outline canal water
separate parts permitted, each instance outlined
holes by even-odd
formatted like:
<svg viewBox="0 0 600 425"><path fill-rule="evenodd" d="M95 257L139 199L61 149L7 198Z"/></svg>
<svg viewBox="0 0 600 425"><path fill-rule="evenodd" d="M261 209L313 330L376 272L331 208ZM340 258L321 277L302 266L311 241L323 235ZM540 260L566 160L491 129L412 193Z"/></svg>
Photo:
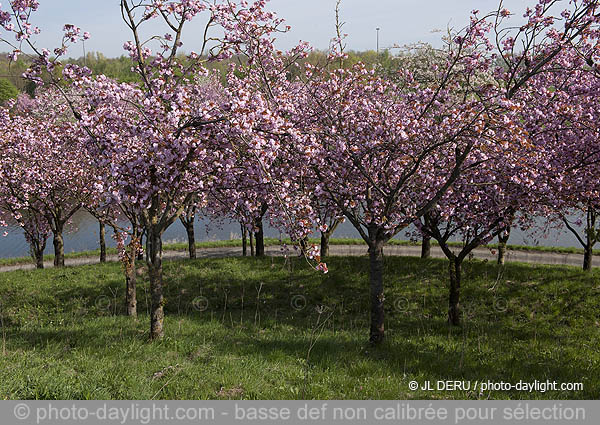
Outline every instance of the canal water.
<svg viewBox="0 0 600 425"><path fill-rule="evenodd" d="M65 253L98 249L99 230L98 223L91 215L85 212L80 212L74 216L72 223L65 233ZM511 235L510 244L570 247L580 247L579 243L571 233L566 231L552 231L544 237L538 232L523 232L515 228ZM213 223L204 219L198 219L195 229L196 238L198 242L207 241L239 239L241 235L240 224L235 222ZM19 257L29 256L29 247L20 228L15 226L10 226L4 229L8 234L5 236L0 235L0 258ZM177 221L164 233L164 243L187 242L185 230L181 223ZM350 223L346 222L339 226L333 237L346 238L359 238L358 234ZM283 235L276 229L272 228L265 223L265 236L278 238ZM107 245L115 247L115 243L111 236L111 230L107 227ZM52 253L51 236L47 243L46 253ZM399 239L410 239L404 231L396 237Z"/></svg>

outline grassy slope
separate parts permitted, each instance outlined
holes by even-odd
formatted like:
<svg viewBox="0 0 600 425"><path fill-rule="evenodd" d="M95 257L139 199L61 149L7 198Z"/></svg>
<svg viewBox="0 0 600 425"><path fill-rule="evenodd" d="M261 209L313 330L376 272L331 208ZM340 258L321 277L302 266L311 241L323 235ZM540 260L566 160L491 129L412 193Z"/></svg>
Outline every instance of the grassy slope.
<svg viewBox="0 0 600 425"><path fill-rule="evenodd" d="M571 247L521 246L523 245L507 245L508 250L532 251L541 252L567 253L583 254L583 249ZM242 244L241 240L224 240L216 241L200 242L196 244L199 249L206 248L239 247L241 248ZM16 258L0 258L0 266L6 266L24 264L31 264L33 260L29 257L20 257ZM348 238L338 238L329 240L331 245L363 245L366 243L362 239ZM100 249L96 250L68 253L64 256L67 258L100 257ZM164 244L164 250L179 251L187 251L188 247L187 243ZM399 240L394 239L387 244L392 245L420 245L411 241ZM281 244L281 240L274 238L265 238L265 245L272 246ZM108 255L117 254L117 250L113 248L107 248ZM55 255L45 255L45 261L52 261ZM320 244L320 240L311 238L310 243ZM496 249L498 244L490 244L486 246L491 249ZM461 243L450 243L451 246L461 246ZM594 250L594 255L600 255L600 250ZM282 242L290 244L291 240L287 239ZM437 246L436 242L432 240L432 245Z"/></svg>
<svg viewBox="0 0 600 425"><path fill-rule="evenodd" d="M600 397L599 270L587 275L575 268L510 264L492 291L497 275L496 266L476 261L466 263L463 302L467 318L464 327L451 329L446 324L445 261L398 258L386 258L387 341L375 350L365 345L368 314L367 260L363 258L329 258L330 273L324 276L309 269L302 260L294 259L291 272L282 259L237 258L166 262L167 300L166 338L161 343L147 343L148 320L145 315L148 298L146 276L141 276L138 289L140 319L136 321L122 316L124 283L118 263L39 271L20 271L0 274L2 316L6 332L6 355L0 355L0 398L83 399L204 399L227 398L264 399L310 398L331 399L492 398L596 398ZM584 382L584 391L539 393L410 392L409 381L442 380L535 381ZM329 313L318 314L316 306L327 305L333 312L306 363L312 331L318 319L322 323Z"/></svg>

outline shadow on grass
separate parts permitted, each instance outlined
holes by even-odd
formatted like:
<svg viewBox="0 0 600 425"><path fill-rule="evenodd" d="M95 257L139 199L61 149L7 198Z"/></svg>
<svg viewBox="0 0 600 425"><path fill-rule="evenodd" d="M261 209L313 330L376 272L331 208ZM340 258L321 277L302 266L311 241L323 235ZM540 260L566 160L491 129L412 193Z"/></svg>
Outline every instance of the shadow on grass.
<svg viewBox="0 0 600 425"><path fill-rule="evenodd" d="M511 264L500 272L497 265L475 260L466 264L462 298L464 314L463 327L451 328L445 322L447 301L446 264L444 260L389 257L385 260L387 341L379 348L366 345L368 326L368 259L360 257L328 259L330 274L315 273L302 259L238 258L164 262L167 337L160 343L147 343L147 278L143 273L138 280L138 321L123 317L124 280L119 265L90 266L40 272L19 272L0 282L3 298L5 324L10 334L10 349L28 352L52 348L53 353L86 352L100 354L132 344L142 351L158 344L167 351L179 351L182 343L188 356L208 339L216 356L235 356L264 360L307 361L311 371L325 373L333 367L350 377L392 376L398 381L407 375L434 380L540 381L547 379L565 382L594 381L580 394L583 398L596 396L600 357L598 350L599 295L598 272L587 274L573 268ZM322 334L315 332L315 324L322 307L321 320L328 316ZM312 340L315 346L308 355Z"/></svg>

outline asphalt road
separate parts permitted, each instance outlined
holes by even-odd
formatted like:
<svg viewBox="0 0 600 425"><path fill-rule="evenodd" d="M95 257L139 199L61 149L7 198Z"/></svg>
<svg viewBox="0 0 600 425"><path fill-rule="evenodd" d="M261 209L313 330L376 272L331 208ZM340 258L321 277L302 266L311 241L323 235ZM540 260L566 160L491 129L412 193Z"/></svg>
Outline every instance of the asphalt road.
<svg viewBox="0 0 600 425"><path fill-rule="evenodd" d="M521 262L535 264L566 265L583 266L583 254L572 254L535 251L516 251L508 250L506 260L508 262ZM224 248L208 248L198 249L197 254L198 258L221 258L241 256L241 248L235 247L226 247ZM330 256L360 256L367 255L367 248L363 245L330 245ZM384 250L384 254L390 256L420 256L421 246L387 246ZM71 266L95 264L99 262L99 257L82 257L80 258L66 258L65 265ZM495 261L496 255L486 248L479 248L473 251L474 258ZM33 263L0 267L0 272L35 269ZM187 258L188 253L184 251L165 251L162 259L178 259ZM279 246L268 246L265 253L270 256L282 256L283 252ZM432 246L431 255L435 258L446 258L440 248ZM114 262L119 260L116 255L109 255L106 260ZM53 266L52 262L45 262L45 267L49 268ZM293 250L290 255L296 255Z"/></svg>

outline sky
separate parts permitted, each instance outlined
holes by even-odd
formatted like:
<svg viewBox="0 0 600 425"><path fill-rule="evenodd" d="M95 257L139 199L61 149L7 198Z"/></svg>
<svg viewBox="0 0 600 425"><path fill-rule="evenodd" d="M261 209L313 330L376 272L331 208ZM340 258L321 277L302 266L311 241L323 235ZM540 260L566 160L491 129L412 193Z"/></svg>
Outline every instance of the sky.
<svg viewBox="0 0 600 425"><path fill-rule="evenodd" d="M438 31L451 27L458 29L467 25L471 11L476 8L483 13L497 9L499 0L342 0L341 18L345 23L344 32L348 34L347 45L348 50L375 50L377 42L376 28L380 27L380 47L384 49L396 45L404 45L422 41L439 46L442 34ZM123 43L132 38L120 17L119 0L40 0L40 8L33 21L44 31L37 39L38 46L52 48L59 44L62 26L66 23L74 24L91 33L92 38L84 43L86 51L100 52L109 58L123 55ZM277 47L284 50L291 48L300 40L307 41L316 49L328 49L330 39L335 36L335 0L270 0L268 8L274 11L292 27L291 32L278 36ZM184 36L184 51L197 50L200 43L204 20L200 18L189 23ZM521 16L527 5L531 5L535 0L504 0L504 6ZM69 52L70 57L82 56L83 45L76 45ZM159 30L161 35L166 32L163 27L153 26L148 33Z"/></svg>

